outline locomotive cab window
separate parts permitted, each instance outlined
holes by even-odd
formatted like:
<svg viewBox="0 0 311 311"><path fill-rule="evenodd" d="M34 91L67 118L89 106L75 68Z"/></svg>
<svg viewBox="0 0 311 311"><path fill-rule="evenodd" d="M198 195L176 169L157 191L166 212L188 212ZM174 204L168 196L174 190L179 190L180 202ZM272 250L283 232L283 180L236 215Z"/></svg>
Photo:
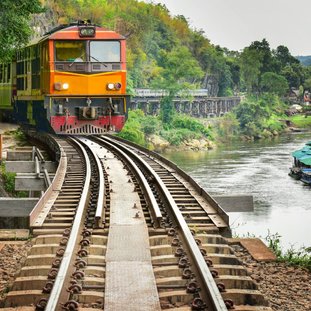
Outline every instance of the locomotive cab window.
<svg viewBox="0 0 311 311"><path fill-rule="evenodd" d="M64 61L72 62L76 61L77 62L85 62L86 60L86 42L84 41L56 41L55 44L55 61L59 61L66 62Z"/></svg>
<svg viewBox="0 0 311 311"><path fill-rule="evenodd" d="M91 41L90 44L90 61L93 62L120 62L120 42L118 41Z"/></svg>

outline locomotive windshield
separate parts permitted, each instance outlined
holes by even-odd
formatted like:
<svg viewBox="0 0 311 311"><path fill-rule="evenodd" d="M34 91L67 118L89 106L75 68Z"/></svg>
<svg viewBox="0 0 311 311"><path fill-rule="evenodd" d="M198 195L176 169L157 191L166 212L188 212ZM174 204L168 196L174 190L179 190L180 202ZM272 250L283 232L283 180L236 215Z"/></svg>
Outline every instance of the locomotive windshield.
<svg viewBox="0 0 311 311"><path fill-rule="evenodd" d="M55 62L84 62L88 61L93 62L107 63L120 62L121 58L120 45L120 41L90 41L81 40L77 41L55 41ZM87 47L89 42L89 53Z"/></svg>
<svg viewBox="0 0 311 311"><path fill-rule="evenodd" d="M86 41L56 41L55 44L55 61L70 61L68 62L78 61L85 62L86 60Z"/></svg>
<svg viewBox="0 0 311 311"><path fill-rule="evenodd" d="M118 41L91 41L90 44L90 61L93 62L120 62L120 42Z"/></svg>

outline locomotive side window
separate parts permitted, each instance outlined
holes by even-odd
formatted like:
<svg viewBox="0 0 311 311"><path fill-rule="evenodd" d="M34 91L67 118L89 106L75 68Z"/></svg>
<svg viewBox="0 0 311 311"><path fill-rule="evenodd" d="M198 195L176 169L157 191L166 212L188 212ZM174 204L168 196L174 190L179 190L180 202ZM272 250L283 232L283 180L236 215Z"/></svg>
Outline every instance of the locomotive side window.
<svg viewBox="0 0 311 311"><path fill-rule="evenodd" d="M70 62L77 61L85 62L86 60L86 42L84 41L56 41L55 44L55 61L66 61Z"/></svg>
<svg viewBox="0 0 311 311"><path fill-rule="evenodd" d="M118 41L91 41L90 44L90 61L93 62L120 62L120 42Z"/></svg>

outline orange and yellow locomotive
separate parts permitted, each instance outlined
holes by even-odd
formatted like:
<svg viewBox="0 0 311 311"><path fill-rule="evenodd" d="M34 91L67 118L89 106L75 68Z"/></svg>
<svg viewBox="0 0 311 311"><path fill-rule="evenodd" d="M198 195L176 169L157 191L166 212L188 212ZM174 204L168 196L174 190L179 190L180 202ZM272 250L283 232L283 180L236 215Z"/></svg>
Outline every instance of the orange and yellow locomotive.
<svg viewBox="0 0 311 311"><path fill-rule="evenodd" d="M21 124L35 127L39 130L53 132L59 134L100 134L110 131L120 131L125 123L127 114L127 102L129 98L126 94L126 47L125 38L114 31L110 31L87 22L79 22L57 27L26 47L18 51L14 60L7 64L0 64L0 112L2 117L11 118Z"/></svg>

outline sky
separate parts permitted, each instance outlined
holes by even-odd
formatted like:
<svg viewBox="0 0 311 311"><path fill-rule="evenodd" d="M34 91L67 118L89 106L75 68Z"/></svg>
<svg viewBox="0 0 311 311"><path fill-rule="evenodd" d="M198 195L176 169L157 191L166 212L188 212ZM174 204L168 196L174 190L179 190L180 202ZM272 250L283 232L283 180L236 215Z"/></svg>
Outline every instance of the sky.
<svg viewBox="0 0 311 311"><path fill-rule="evenodd" d="M241 51L244 47L248 46L254 41L261 41L264 37L269 42L271 50L280 45L287 46L290 52L293 56L304 55L311 55L311 0L206 0L146 0L145 2L159 3L164 4L173 15L182 15L187 18L189 23L192 28L204 30L206 38L210 39L212 44L227 48L231 50Z"/></svg>

